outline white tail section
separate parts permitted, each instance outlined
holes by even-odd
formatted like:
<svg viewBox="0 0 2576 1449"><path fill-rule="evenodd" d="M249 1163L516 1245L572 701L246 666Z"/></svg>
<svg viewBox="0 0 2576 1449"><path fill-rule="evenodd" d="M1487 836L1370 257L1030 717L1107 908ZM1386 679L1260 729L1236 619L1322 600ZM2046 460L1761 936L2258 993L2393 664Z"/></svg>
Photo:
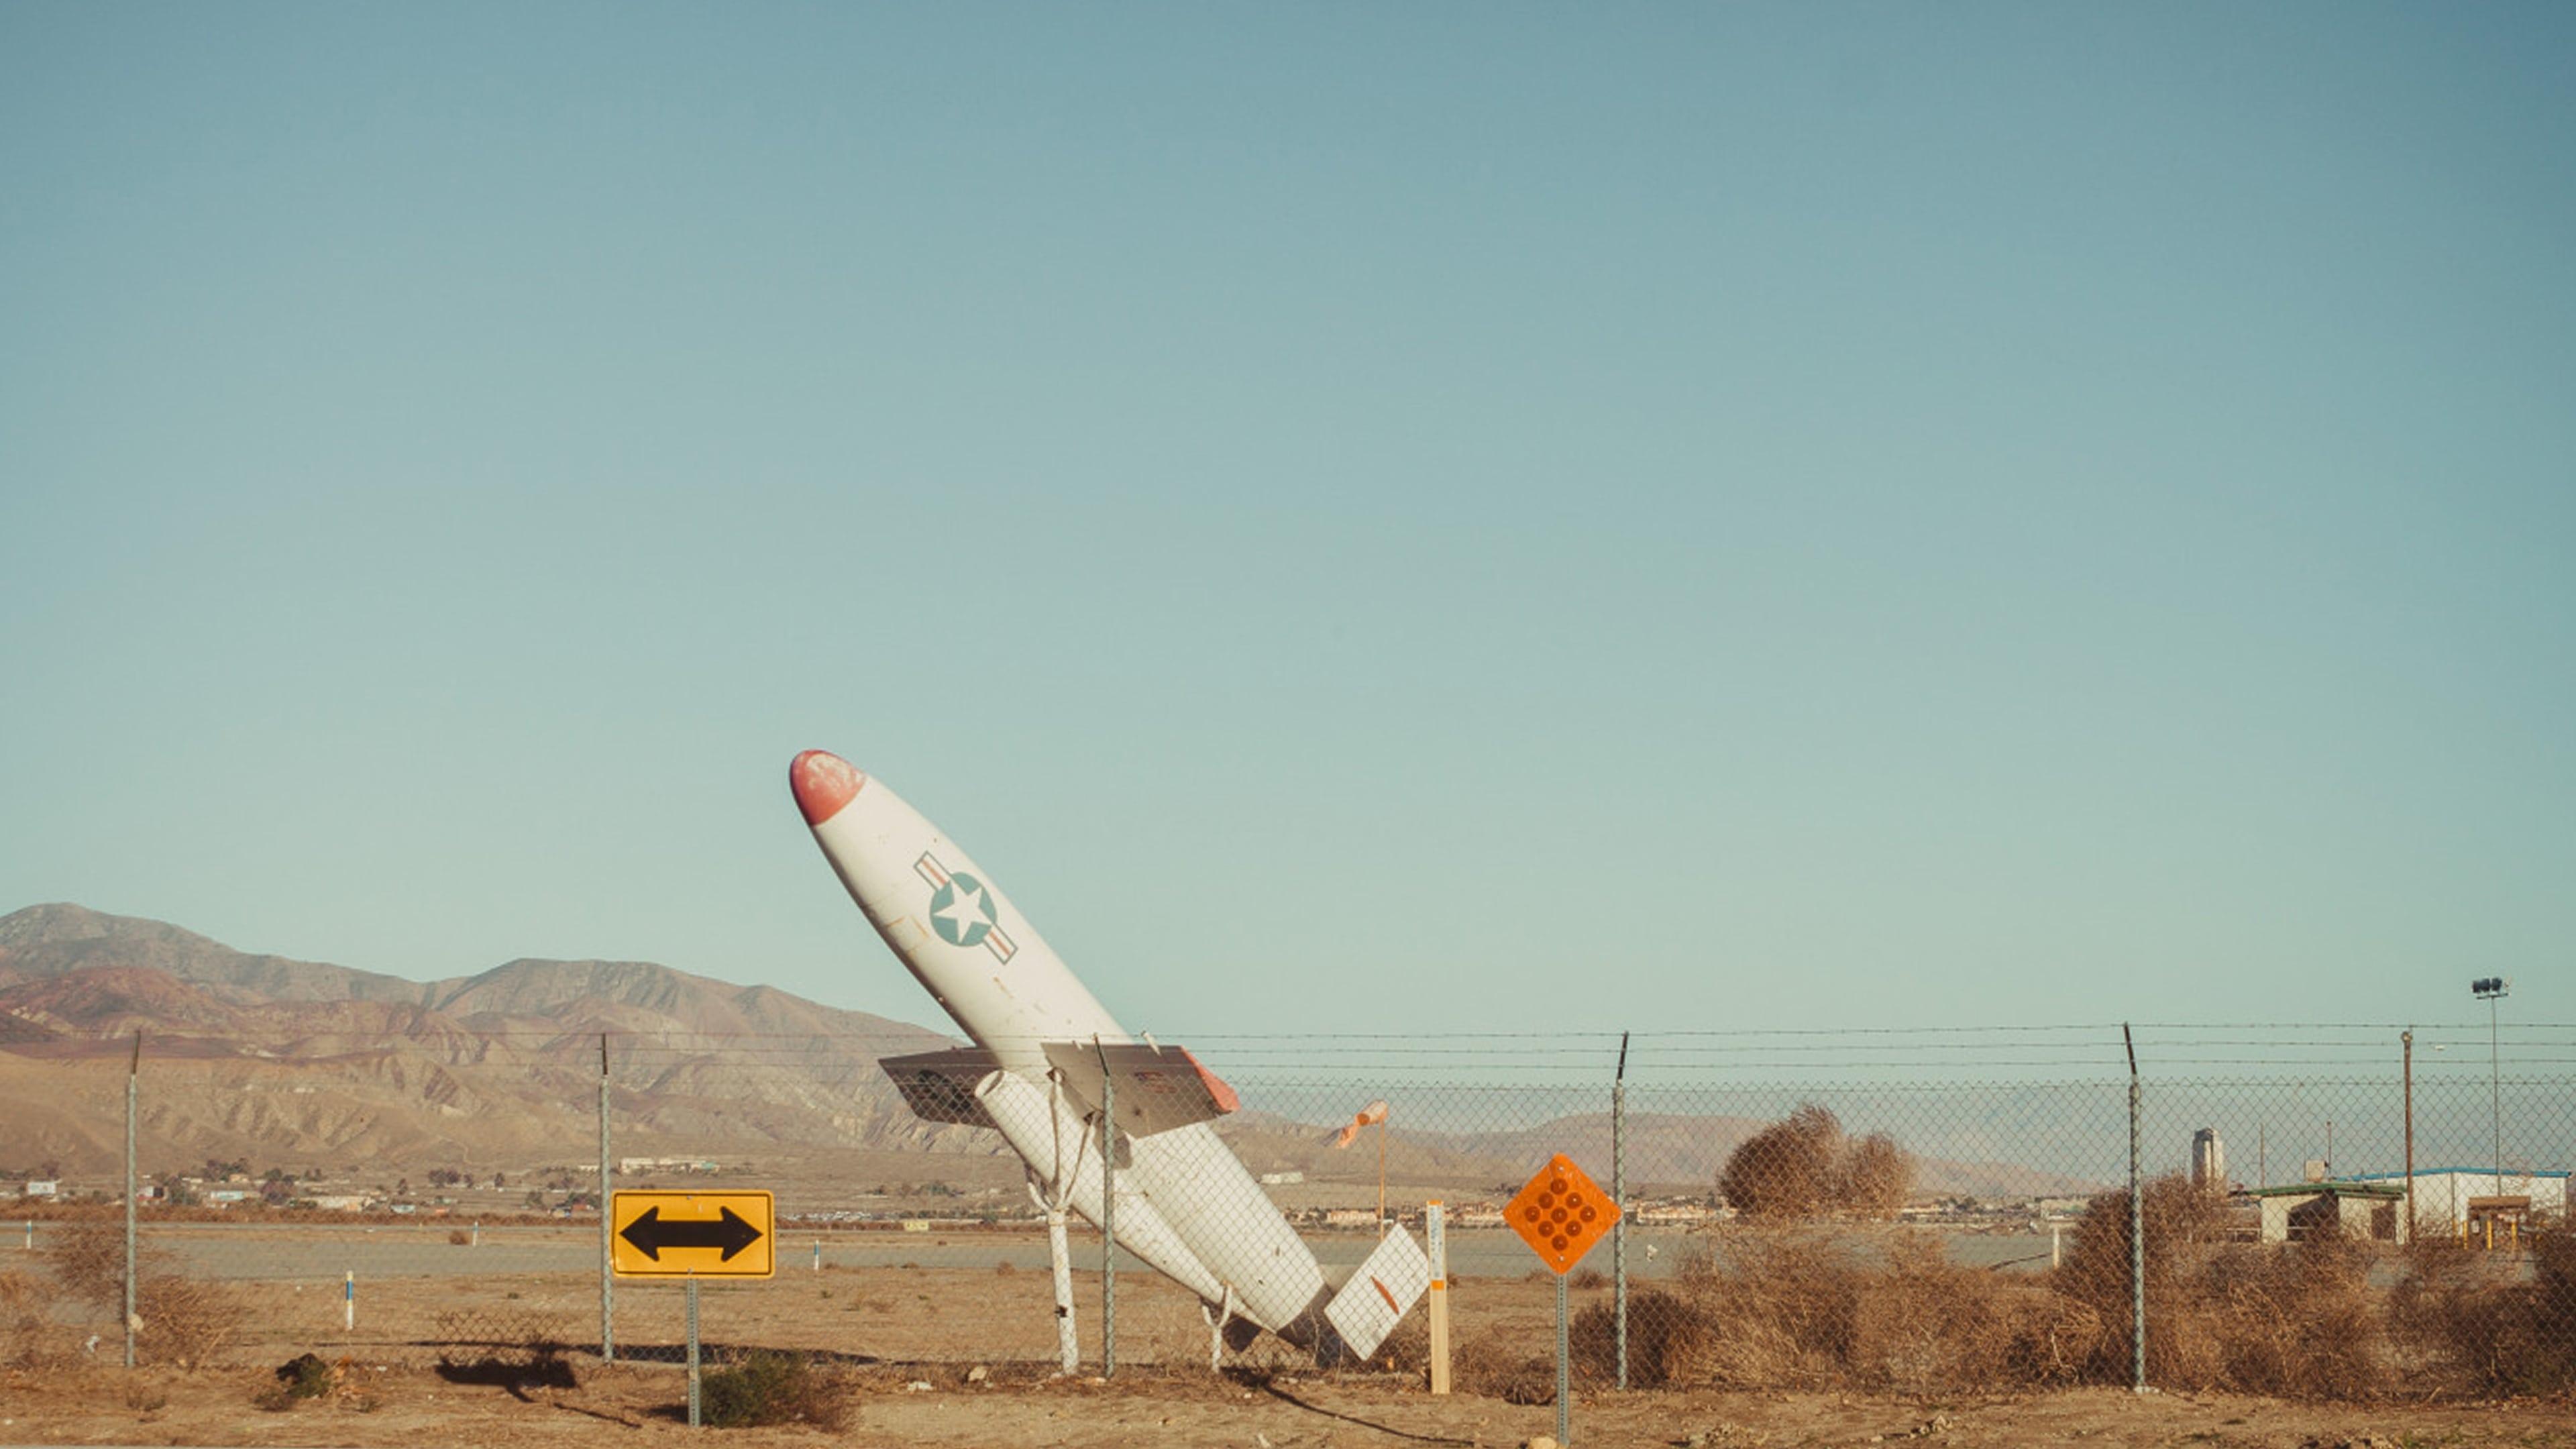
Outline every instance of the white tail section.
<svg viewBox="0 0 2576 1449"><path fill-rule="evenodd" d="M1351 1354L1363 1359L1369 1357L1429 1287L1429 1263L1426 1254L1404 1229L1397 1227L1388 1232L1377 1248L1352 1274L1327 1307L1325 1317Z"/></svg>

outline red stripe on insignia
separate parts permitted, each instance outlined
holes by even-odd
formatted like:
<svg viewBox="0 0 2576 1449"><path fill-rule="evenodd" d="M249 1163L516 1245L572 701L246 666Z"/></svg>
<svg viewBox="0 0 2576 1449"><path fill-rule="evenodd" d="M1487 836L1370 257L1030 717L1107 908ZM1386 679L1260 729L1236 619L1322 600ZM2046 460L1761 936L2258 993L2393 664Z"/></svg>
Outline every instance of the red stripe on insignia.
<svg viewBox="0 0 2576 1449"><path fill-rule="evenodd" d="M929 853L924 853L916 862L916 871L927 881L935 887L947 886L949 879L948 874Z"/></svg>

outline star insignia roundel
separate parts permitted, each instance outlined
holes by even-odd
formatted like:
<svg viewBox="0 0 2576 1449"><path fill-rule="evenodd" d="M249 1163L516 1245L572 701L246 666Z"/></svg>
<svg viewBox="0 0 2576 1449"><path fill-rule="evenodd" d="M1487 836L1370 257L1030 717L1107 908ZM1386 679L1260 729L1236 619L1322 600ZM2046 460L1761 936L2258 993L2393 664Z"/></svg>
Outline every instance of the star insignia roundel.
<svg viewBox="0 0 2576 1449"><path fill-rule="evenodd" d="M993 929L996 917L990 894L979 880L969 874L953 873L935 891L930 904L931 923L939 936L951 945L970 947L981 944Z"/></svg>

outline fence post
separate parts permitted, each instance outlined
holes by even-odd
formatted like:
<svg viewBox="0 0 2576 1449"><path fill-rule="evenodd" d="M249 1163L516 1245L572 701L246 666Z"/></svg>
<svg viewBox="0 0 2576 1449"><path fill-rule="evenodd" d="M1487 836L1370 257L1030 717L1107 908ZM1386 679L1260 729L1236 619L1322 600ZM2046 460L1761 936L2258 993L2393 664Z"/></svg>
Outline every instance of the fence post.
<svg viewBox="0 0 2576 1449"><path fill-rule="evenodd" d="M1115 1254L1117 1246L1114 1229L1114 1082L1099 1038L1095 1034L1095 1047L1103 1072L1101 1103L1102 1196L1101 1224L1103 1235L1102 1276L1103 1280L1103 1379L1114 1375L1115 1351Z"/></svg>
<svg viewBox="0 0 2576 1449"><path fill-rule="evenodd" d="M1630 1034L1623 1031L1614 1081L1611 1125L1613 1170L1612 1199L1616 1216L1612 1229L1615 1335L1617 1386L1623 1391L1629 1387L1628 1321L1628 1282L1624 1243L1628 1207L1624 1190L1624 1072Z"/></svg>
<svg viewBox="0 0 2576 1449"><path fill-rule="evenodd" d="M613 1265L610 1200L610 1182L613 1169L610 1154L610 1090L608 1034L600 1034L601 1069L598 1086L598 1147L597 1208L599 1223L599 1287L601 1350L603 1361L614 1362L613 1321Z"/></svg>
<svg viewBox="0 0 2576 1449"><path fill-rule="evenodd" d="M143 1035L140 1029L136 1031L130 1060L126 1099L125 1128L124 1253L123 1274L124 1366L130 1369L136 1365L137 1293L137 1171L136 1158L139 1058Z"/></svg>
<svg viewBox="0 0 2576 1449"><path fill-rule="evenodd" d="M2128 1108L2129 1138L2128 1175L2131 1275L2133 1392L2146 1392L2146 1314L2142 1201L2140 1183L2140 1085L2130 1025L2123 1023L2123 1037L2129 1065Z"/></svg>
<svg viewBox="0 0 2576 1449"><path fill-rule="evenodd" d="M2414 1240L2416 1225L2413 1196L2414 1180L2414 1126L2412 1106L2412 1031L2408 1030L2401 1034L2403 1061L2404 1164L2406 1188L2403 1203L2404 1218L2399 1237L2400 1243L2411 1244Z"/></svg>

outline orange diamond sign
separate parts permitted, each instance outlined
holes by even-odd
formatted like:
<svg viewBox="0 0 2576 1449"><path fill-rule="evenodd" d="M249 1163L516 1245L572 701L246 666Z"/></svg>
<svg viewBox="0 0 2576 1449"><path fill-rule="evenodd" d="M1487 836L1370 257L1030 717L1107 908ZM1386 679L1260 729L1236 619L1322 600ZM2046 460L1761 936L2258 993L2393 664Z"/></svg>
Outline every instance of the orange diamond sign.
<svg viewBox="0 0 2576 1449"><path fill-rule="evenodd" d="M1566 1274L1616 1223L1620 1214L1608 1195L1568 1158L1560 1153L1535 1175L1506 1208L1507 1221L1557 1275Z"/></svg>

